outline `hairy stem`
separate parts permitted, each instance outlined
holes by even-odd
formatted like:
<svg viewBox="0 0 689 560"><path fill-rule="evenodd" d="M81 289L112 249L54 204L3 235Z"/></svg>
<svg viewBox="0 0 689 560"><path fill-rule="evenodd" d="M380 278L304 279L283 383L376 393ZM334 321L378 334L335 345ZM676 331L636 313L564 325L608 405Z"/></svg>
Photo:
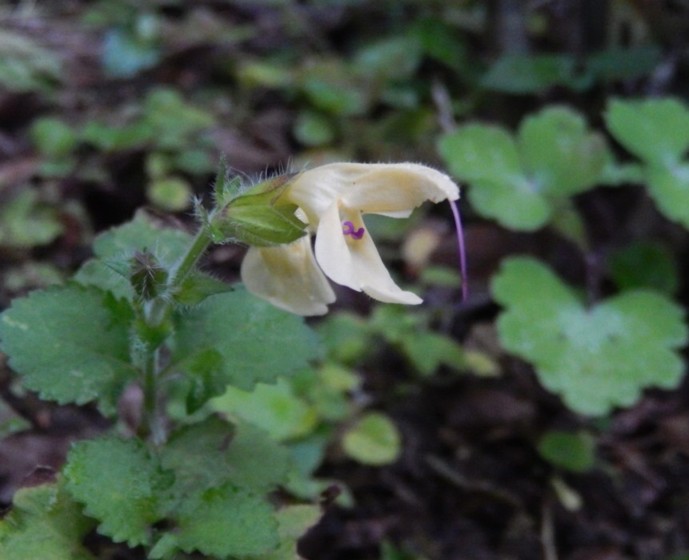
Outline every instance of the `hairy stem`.
<svg viewBox="0 0 689 560"><path fill-rule="evenodd" d="M161 346L165 337L157 335L144 342L145 348L141 362L143 373L143 399L142 422L139 431L140 435L148 440L156 447L162 445L167 437L167 433L164 409L164 400L161 389ZM185 252L170 272L166 288L162 294L143 305L143 319L147 329L154 333L164 331L174 305L174 296L184 281L193 270L201 257L212 242L208 224L202 224Z"/></svg>

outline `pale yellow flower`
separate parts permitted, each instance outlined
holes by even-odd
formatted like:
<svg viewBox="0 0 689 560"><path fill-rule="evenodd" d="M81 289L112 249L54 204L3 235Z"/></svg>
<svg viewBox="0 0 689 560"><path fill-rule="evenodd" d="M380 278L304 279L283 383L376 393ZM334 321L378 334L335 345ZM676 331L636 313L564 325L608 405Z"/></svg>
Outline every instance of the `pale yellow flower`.
<svg viewBox="0 0 689 560"><path fill-rule="evenodd" d="M364 224L362 214L380 214L397 218L409 216L414 208L426 201L436 202L459 199L459 188L448 176L431 168L413 163L383 164L333 163L302 172L292 180L279 199L297 204L310 230L315 233L315 260L308 236L290 244L266 248L251 247L242 265L242 278L248 290L282 308L303 315L316 315L326 313L328 304L333 302L335 297L325 277L354 290L363 291L375 299L388 303L417 304L423 301L415 294L401 289L390 276Z"/></svg>

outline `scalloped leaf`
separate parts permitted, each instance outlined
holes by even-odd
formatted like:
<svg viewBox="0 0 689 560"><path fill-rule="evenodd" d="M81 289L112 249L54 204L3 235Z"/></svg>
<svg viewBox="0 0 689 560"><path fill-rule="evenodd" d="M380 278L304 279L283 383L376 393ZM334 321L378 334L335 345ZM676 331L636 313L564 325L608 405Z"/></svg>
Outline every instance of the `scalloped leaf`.
<svg viewBox="0 0 689 560"><path fill-rule="evenodd" d="M95 560L94 556L82 546L82 538L94 527L94 521L81 514L81 506L72 500L59 483L20 489L15 494L11 511L0 520L0 558L16 560Z"/></svg>
<svg viewBox="0 0 689 560"><path fill-rule="evenodd" d="M585 120L578 114L564 107L552 107L524 119L519 129L518 140L525 168L532 181L541 186L542 192L557 194L558 196L575 194L589 188L597 182L607 161L607 147L604 139L600 134L588 131Z"/></svg>
<svg viewBox="0 0 689 560"><path fill-rule="evenodd" d="M613 99L608 105L605 117L608 128L615 138L632 153L646 162L664 167L669 166L678 161L689 148L689 110L677 99L662 99L628 100Z"/></svg>
<svg viewBox="0 0 689 560"><path fill-rule="evenodd" d="M98 531L118 542L126 541L129 546L151 544L151 525L161 519L160 500L165 490L171 485L173 476L162 471L157 461L139 440L125 440L114 437L106 437L97 440L77 442L70 452L64 470L67 490L73 497L84 505L86 514L99 520Z"/></svg>
<svg viewBox="0 0 689 560"><path fill-rule="evenodd" d="M301 318L280 310L250 295L245 289L238 287L235 291L211 296L192 309L178 316L173 361L180 368L194 355L212 348L218 351L222 357L218 373L227 385L232 385L245 390L251 390L257 382L272 383L279 377L289 375L307 366L309 362L320 355L320 346L314 332L308 328Z"/></svg>
<svg viewBox="0 0 689 560"><path fill-rule="evenodd" d="M602 415L610 412L615 406L631 406L640 396L642 390L648 387L675 388L680 381L683 371L683 364L676 350L687 343L687 328L683 321L682 311L664 296L648 290L630 290L587 309L569 288L560 281L545 265L528 258L507 259L493 282L492 289L496 300L506 308L498 320L498 331L502 343L507 350L533 363L540 380L550 390L560 394L569 407L583 414Z"/></svg>
<svg viewBox="0 0 689 560"><path fill-rule="evenodd" d="M438 148L450 171L460 179L470 183L469 199L478 212L512 229L531 231L544 226L551 220L565 198L593 187L599 182L610 158L603 136L588 130L585 122L579 114L564 107L550 107L525 119L522 123L516 139L507 131L497 126L472 124L461 127L440 139Z"/></svg>
<svg viewBox="0 0 689 560"><path fill-rule="evenodd" d="M137 375L129 360L129 325L133 313L125 302L117 302L108 294L94 288L69 285L34 292L23 298L15 299L11 307L0 315L0 329L1 349L8 355L11 367L20 374L26 387L39 393L42 398L56 401L61 404L70 403L82 404L96 399L104 413L112 413L123 386Z"/></svg>
<svg viewBox="0 0 689 560"><path fill-rule="evenodd" d="M210 418L202 422L181 429L172 436L161 454L162 465L175 473L176 479L172 494L183 497L190 493L202 491L212 487L217 487L229 482L258 493L271 490L286 480L289 466L289 453L285 448L276 443L263 431L249 424L240 423L233 426L217 418Z"/></svg>
<svg viewBox="0 0 689 560"><path fill-rule="evenodd" d="M273 508L265 497L254 494L244 489L229 483L217 488L212 488L191 496L182 503L176 514L177 525L176 532L171 537L176 547L188 553L198 551L209 556L221 558L265 554L277 548L279 544L278 525Z"/></svg>

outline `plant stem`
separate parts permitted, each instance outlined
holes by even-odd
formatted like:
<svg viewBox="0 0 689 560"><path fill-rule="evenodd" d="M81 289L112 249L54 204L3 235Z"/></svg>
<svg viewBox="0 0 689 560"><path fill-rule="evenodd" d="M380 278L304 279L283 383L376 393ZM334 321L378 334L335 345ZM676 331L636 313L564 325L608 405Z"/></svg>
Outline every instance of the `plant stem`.
<svg viewBox="0 0 689 560"><path fill-rule="evenodd" d="M200 227L186 253L172 270L168 281L167 290L167 295L170 296L182 283L193 269L198 261L211 243L211 239L208 225L205 224Z"/></svg>
<svg viewBox="0 0 689 560"><path fill-rule="evenodd" d="M139 432L141 436L148 439L156 447L162 445L167 437L165 417L163 408L164 400L161 394L161 355L161 347L164 337L157 340L158 332L166 328L165 324L172 311L176 292L193 269L212 241L209 232L209 224L202 224L184 254L170 272L164 293L155 298L144 305L142 314L145 325L155 335L143 341L145 348L143 358L141 362L143 371L143 399L142 422Z"/></svg>

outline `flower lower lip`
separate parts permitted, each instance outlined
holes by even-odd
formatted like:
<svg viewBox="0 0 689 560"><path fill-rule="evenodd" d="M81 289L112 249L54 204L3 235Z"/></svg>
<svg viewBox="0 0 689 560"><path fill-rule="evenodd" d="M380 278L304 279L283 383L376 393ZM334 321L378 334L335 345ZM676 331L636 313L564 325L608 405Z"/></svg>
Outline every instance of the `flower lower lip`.
<svg viewBox="0 0 689 560"><path fill-rule="evenodd" d="M354 225L351 221L344 221L343 224L343 234L348 235L357 240L361 239L365 235L365 230L363 227L356 229Z"/></svg>

